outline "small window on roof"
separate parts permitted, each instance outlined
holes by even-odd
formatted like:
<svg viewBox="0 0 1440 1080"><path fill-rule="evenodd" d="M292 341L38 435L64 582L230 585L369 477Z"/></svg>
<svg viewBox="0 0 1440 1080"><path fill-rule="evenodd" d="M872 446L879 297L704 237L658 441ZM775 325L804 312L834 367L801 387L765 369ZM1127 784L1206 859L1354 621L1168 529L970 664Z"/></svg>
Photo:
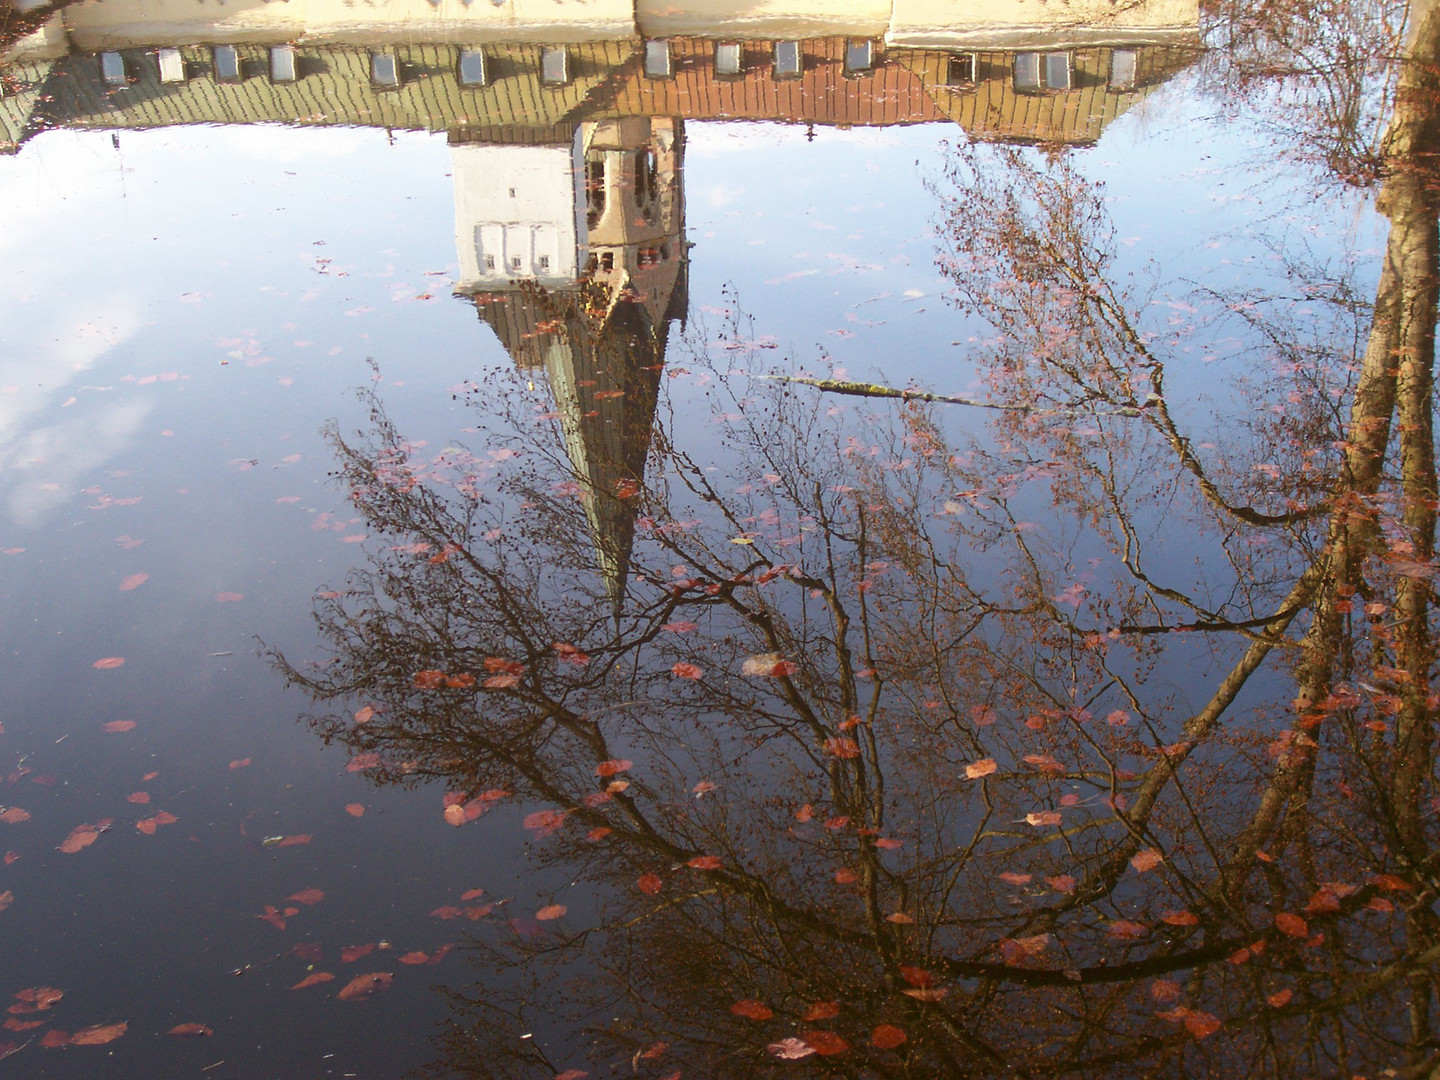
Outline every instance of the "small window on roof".
<svg viewBox="0 0 1440 1080"><path fill-rule="evenodd" d="M473 87L487 85L487 72L484 52L478 49L462 49L460 53L458 72L460 85Z"/></svg>
<svg viewBox="0 0 1440 1080"><path fill-rule="evenodd" d="M645 44L644 65L644 72L647 78L667 78L673 76L673 60L670 42L663 40L647 40Z"/></svg>
<svg viewBox="0 0 1440 1080"><path fill-rule="evenodd" d="M1040 76L1041 56L1037 53L1020 53L1015 56L1014 63L1014 77L1016 89L1020 91L1038 91L1041 85Z"/></svg>
<svg viewBox="0 0 1440 1080"><path fill-rule="evenodd" d="M102 80L108 87L122 87L128 84L124 58L119 52L104 52L100 55Z"/></svg>
<svg viewBox="0 0 1440 1080"><path fill-rule="evenodd" d="M799 41L783 41L775 43L775 78L790 78L799 77L802 73L802 59Z"/></svg>
<svg viewBox="0 0 1440 1080"><path fill-rule="evenodd" d="M850 74L864 73L872 70L874 66L874 51L873 42L867 38L858 40L847 40L845 52L845 73Z"/></svg>
<svg viewBox="0 0 1440 1080"><path fill-rule="evenodd" d="M510 260L510 265L512 269L517 271L522 268L522 257L518 256L512 256Z"/></svg>
<svg viewBox="0 0 1440 1080"><path fill-rule="evenodd" d="M978 70L978 59L975 53L956 53L949 56L947 62L946 85L961 86L972 85L977 82Z"/></svg>
<svg viewBox="0 0 1440 1080"><path fill-rule="evenodd" d="M272 82L279 83L295 82L298 76L298 65L295 47L288 45L273 46L270 51L270 78Z"/></svg>
<svg viewBox="0 0 1440 1080"><path fill-rule="evenodd" d="M486 269L493 270L496 268L496 256L493 254L487 254L484 256Z"/></svg>
<svg viewBox="0 0 1440 1080"><path fill-rule="evenodd" d="M542 82L549 85L563 85L568 83L570 77L569 72L568 51L562 47L553 47L544 49L541 56L541 74Z"/></svg>
<svg viewBox="0 0 1440 1080"><path fill-rule="evenodd" d="M742 60L742 47L740 43L717 43L715 47L715 71L718 76L727 77L737 76L741 74Z"/></svg>
<svg viewBox="0 0 1440 1080"><path fill-rule="evenodd" d="M182 83L186 81L186 75L185 62L178 48L161 48L158 52L158 66L161 83Z"/></svg>
<svg viewBox="0 0 1440 1080"><path fill-rule="evenodd" d="M396 57L391 53L375 53L370 56L371 80L376 87L383 88L398 88L400 84L400 73Z"/></svg>
<svg viewBox="0 0 1440 1080"><path fill-rule="evenodd" d="M242 76L239 54L233 45L217 45L213 51L213 58L215 77L220 82L239 82Z"/></svg>
<svg viewBox="0 0 1440 1080"><path fill-rule="evenodd" d="M1125 90L1133 89L1136 85L1137 53L1132 49L1117 49L1112 52L1109 84L1112 89Z"/></svg>
<svg viewBox="0 0 1440 1080"><path fill-rule="evenodd" d="M1048 53L1044 55L1044 67L1045 87L1050 90L1070 90L1072 82L1071 54L1067 52L1061 53Z"/></svg>
<svg viewBox="0 0 1440 1080"><path fill-rule="evenodd" d="M541 271L548 271L550 268L550 257L547 255L541 255L538 260L538 266Z"/></svg>

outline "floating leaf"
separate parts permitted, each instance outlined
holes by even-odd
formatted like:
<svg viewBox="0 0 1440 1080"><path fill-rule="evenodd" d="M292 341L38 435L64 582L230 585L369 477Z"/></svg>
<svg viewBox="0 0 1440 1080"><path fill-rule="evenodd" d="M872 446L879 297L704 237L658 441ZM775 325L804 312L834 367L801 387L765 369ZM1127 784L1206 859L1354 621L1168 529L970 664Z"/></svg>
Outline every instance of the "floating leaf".
<svg viewBox="0 0 1440 1080"><path fill-rule="evenodd" d="M832 1019L839 1015L841 1004L837 1001L827 1001L811 1004L801 1016L801 1021L814 1022Z"/></svg>
<svg viewBox="0 0 1440 1080"><path fill-rule="evenodd" d="M537 910L535 917L538 921L552 921L562 917L566 914L567 909L564 905L556 904L544 906L538 912Z"/></svg>
<svg viewBox="0 0 1440 1080"><path fill-rule="evenodd" d="M17 807L9 807L0 813L0 823L9 824L17 824L30 820L31 816L28 812L21 808Z"/></svg>
<svg viewBox="0 0 1440 1080"><path fill-rule="evenodd" d="M39 1046L46 1048L56 1048L68 1045L70 1040L70 1034L58 1029L51 1029L42 1037Z"/></svg>
<svg viewBox="0 0 1440 1080"><path fill-rule="evenodd" d="M135 721L127 720L117 720L108 722L102 725L102 730L108 733L123 733L133 730L137 725Z"/></svg>
<svg viewBox="0 0 1440 1080"><path fill-rule="evenodd" d="M773 1009L762 1002L752 999L743 999L731 1005L729 1010L734 1014L755 1021L765 1021L771 1019L774 1015Z"/></svg>
<svg viewBox="0 0 1440 1080"><path fill-rule="evenodd" d="M136 589L147 581L149 577L148 573L137 573L126 576L119 585L119 591L130 591Z"/></svg>
<svg viewBox="0 0 1440 1080"><path fill-rule="evenodd" d="M1280 1008L1289 1003L1293 996L1293 991L1288 987L1267 996L1266 1001L1271 1007Z"/></svg>
<svg viewBox="0 0 1440 1080"><path fill-rule="evenodd" d="M340 955L341 961L345 963L350 963L362 958L375 950L376 946L373 942L356 946L348 946L343 948Z"/></svg>
<svg viewBox="0 0 1440 1080"><path fill-rule="evenodd" d="M638 889L643 893L650 895L658 894L662 890L663 884L662 879L653 873L647 873L638 878L636 884Z"/></svg>
<svg viewBox="0 0 1440 1080"><path fill-rule="evenodd" d="M769 1053L783 1060L799 1060L814 1055L816 1050L798 1038L790 1037L768 1045L766 1048Z"/></svg>
<svg viewBox="0 0 1440 1080"><path fill-rule="evenodd" d="M14 902L14 896L12 890L6 890L0 893L0 913L5 910Z"/></svg>
<svg viewBox="0 0 1440 1080"><path fill-rule="evenodd" d="M1059 825L1063 819L1058 811L1047 811L1045 812L1032 812L1027 814L1024 820L1028 824L1035 827Z"/></svg>
<svg viewBox="0 0 1440 1080"><path fill-rule="evenodd" d="M73 1045L102 1045L116 1040L126 1034L128 1027L128 1021L106 1025L94 1025L81 1029L70 1036L69 1043Z"/></svg>
<svg viewBox="0 0 1440 1080"><path fill-rule="evenodd" d="M359 803L348 803L345 807L346 813L355 818L363 817L366 809L364 805Z"/></svg>
<svg viewBox="0 0 1440 1080"><path fill-rule="evenodd" d="M351 1001L364 1000L389 987L393 979L393 973L375 972L355 977L335 995L338 1000Z"/></svg>
<svg viewBox="0 0 1440 1080"><path fill-rule="evenodd" d="M133 804L143 805L150 803L150 796L147 792L137 791L127 796L126 801Z"/></svg>
<svg viewBox="0 0 1440 1080"><path fill-rule="evenodd" d="M229 763L228 768L232 770L248 767L252 762L252 758L245 758L232 761Z"/></svg>
<svg viewBox="0 0 1440 1080"><path fill-rule="evenodd" d="M844 759L852 759L860 757L861 753L860 747L854 739L843 736L827 738L824 744L825 753Z"/></svg>
<svg viewBox="0 0 1440 1080"><path fill-rule="evenodd" d="M880 1049L894 1049L907 1041L907 1035L900 1027L886 1023L875 1027L871 1034L871 1044Z"/></svg>
<svg viewBox="0 0 1440 1080"><path fill-rule="evenodd" d="M895 912L886 916L886 920L894 924L909 925L913 925L916 921L914 917L904 912Z"/></svg>
<svg viewBox="0 0 1440 1080"><path fill-rule="evenodd" d="M243 594L232 592L221 592L216 594L215 598L217 602L237 602L243 599Z"/></svg>
<svg viewBox="0 0 1440 1080"><path fill-rule="evenodd" d="M73 829L59 847L60 852L69 854L76 853L96 842L101 831L93 825L79 825Z"/></svg>
<svg viewBox="0 0 1440 1080"><path fill-rule="evenodd" d="M999 767L993 759L987 758L968 764L965 768L965 774L968 779L977 779L995 773Z"/></svg>
<svg viewBox="0 0 1440 1080"><path fill-rule="evenodd" d="M312 906L324 900L325 894L321 889L311 887L300 891L287 897L286 900L296 902L308 906Z"/></svg>
<svg viewBox="0 0 1440 1080"><path fill-rule="evenodd" d="M712 855L703 855L690 859L686 864L692 868L702 870L719 870L724 863L720 857Z"/></svg>
<svg viewBox="0 0 1440 1080"><path fill-rule="evenodd" d="M1169 911L1161 915L1160 920L1168 925L1179 926L1189 926L1198 925L1201 921L1199 917L1193 913L1186 910L1179 911Z"/></svg>
<svg viewBox="0 0 1440 1080"><path fill-rule="evenodd" d="M183 1038L210 1037L214 1032L209 1026L198 1023L181 1023L172 1028L167 1034L174 1037Z"/></svg>
<svg viewBox="0 0 1440 1080"><path fill-rule="evenodd" d="M612 759L599 763L595 769L596 776L605 777L610 777L629 770L633 767L633 762L625 759Z"/></svg>
<svg viewBox="0 0 1440 1080"><path fill-rule="evenodd" d="M92 668L104 670L117 668L121 666L125 663L125 658L121 657L107 657L96 661L92 664Z"/></svg>
<svg viewBox="0 0 1440 1080"><path fill-rule="evenodd" d="M825 1056L831 1056L843 1053L850 1049L849 1043L843 1038L834 1032L819 1030L799 1033L801 1040L818 1054Z"/></svg>
<svg viewBox="0 0 1440 1080"><path fill-rule="evenodd" d="M703 669L696 665L685 662L677 662L672 667L672 674L679 678L690 680L700 680L704 674Z"/></svg>
<svg viewBox="0 0 1440 1080"><path fill-rule="evenodd" d="M1197 1040L1203 1039L1217 1031L1222 1025L1220 1020L1211 1014L1198 1011L1191 1011L1184 1019L1183 1024Z"/></svg>
<svg viewBox="0 0 1440 1080"><path fill-rule="evenodd" d="M1127 920L1115 920L1108 925L1107 932L1111 937L1120 940L1135 940L1146 936L1149 932L1148 927L1143 924Z"/></svg>
<svg viewBox="0 0 1440 1080"><path fill-rule="evenodd" d="M1033 875L1024 873L1007 871L997 874L998 879L1012 886L1022 886L1030 883L1033 879Z"/></svg>
<svg viewBox="0 0 1440 1080"><path fill-rule="evenodd" d="M1284 934L1297 938L1309 938L1309 929L1306 920L1298 915L1286 912L1278 912L1274 917L1275 926Z"/></svg>
<svg viewBox="0 0 1440 1080"><path fill-rule="evenodd" d="M313 838L311 834L297 834L282 837L275 846L282 848L307 845L310 843ZM157 815L157 820L160 816L161 815Z"/></svg>
<svg viewBox="0 0 1440 1080"><path fill-rule="evenodd" d="M1143 873L1153 869L1163 863L1164 859L1159 849L1149 848L1137 852L1130 860L1130 865L1138 872Z"/></svg>

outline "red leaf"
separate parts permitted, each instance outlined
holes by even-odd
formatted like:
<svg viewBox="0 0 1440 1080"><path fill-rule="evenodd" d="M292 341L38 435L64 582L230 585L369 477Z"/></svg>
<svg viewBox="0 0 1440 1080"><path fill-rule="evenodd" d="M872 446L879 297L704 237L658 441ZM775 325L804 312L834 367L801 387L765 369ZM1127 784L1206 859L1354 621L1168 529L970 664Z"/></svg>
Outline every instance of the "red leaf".
<svg viewBox="0 0 1440 1080"><path fill-rule="evenodd" d="M1182 910L1180 911L1170 911L1165 913L1160 917L1161 921L1169 925L1180 926L1192 926L1201 923L1199 917L1188 911Z"/></svg>
<svg viewBox="0 0 1440 1080"><path fill-rule="evenodd" d="M237 602L243 599L243 594L232 592L221 592L216 594L216 602Z"/></svg>
<svg viewBox="0 0 1440 1080"><path fill-rule="evenodd" d="M167 1034L171 1036L183 1038L206 1037L213 1035L213 1030L204 1024L194 1023L182 1023L172 1028Z"/></svg>
<svg viewBox="0 0 1440 1080"><path fill-rule="evenodd" d="M551 809L533 812L523 819L523 827L536 832L538 837L545 837L556 831L566 823L567 817L565 812Z"/></svg>
<svg viewBox="0 0 1440 1080"><path fill-rule="evenodd" d="M907 1034L899 1027L889 1024L880 1024L872 1031L871 1038L872 1045L880 1049L893 1049L907 1041Z"/></svg>
<svg viewBox="0 0 1440 1080"><path fill-rule="evenodd" d="M461 672L454 675L447 676L445 680L445 687L455 689L468 689L473 687L477 681L473 674Z"/></svg>
<svg viewBox="0 0 1440 1080"><path fill-rule="evenodd" d="M253 759L247 758L231 761L227 767L232 770L247 767L251 764Z"/></svg>
<svg viewBox="0 0 1440 1080"><path fill-rule="evenodd" d="M1309 934L1308 924L1304 918L1287 912L1278 912L1274 917L1275 926L1283 933L1289 936L1299 938L1308 938Z"/></svg>
<svg viewBox="0 0 1440 1080"><path fill-rule="evenodd" d="M379 753L370 752L356 755L346 764L346 772L353 773L377 767L381 764Z"/></svg>
<svg viewBox="0 0 1440 1080"><path fill-rule="evenodd" d="M307 845L312 841L312 834L298 834L283 837L276 846L281 848ZM160 816L161 815L157 815L157 820Z"/></svg>
<svg viewBox="0 0 1440 1080"><path fill-rule="evenodd" d="M800 1033L800 1039L817 1053L823 1056L829 1056L841 1054L850 1048L848 1042L836 1033L828 1031L809 1031Z"/></svg>
<svg viewBox="0 0 1440 1080"><path fill-rule="evenodd" d="M125 577L119 586L119 591L129 591L137 588L148 580L148 573L135 573Z"/></svg>
<svg viewBox="0 0 1440 1080"><path fill-rule="evenodd" d="M344 947L341 952L341 961L345 963L353 962L367 955L375 950L376 946L373 942L361 945Z"/></svg>
<svg viewBox="0 0 1440 1080"><path fill-rule="evenodd" d="M482 888L473 888L462 893L460 899L466 901L477 899L484 894L485 890Z"/></svg>
<svg viewBox="0 0 1440 1080"><path fill-rule="evenodd" d="M28 812L18 807L10 807L0 813L0 823L9 824L17 824L30 820L31 816Z"/></svg>
<svg viewBox="0 0 1440 1080"><path fill-rule="evenodd" d="M317 904L324 899L325 893L317 888L307 888L289 896L285 899L309 906Z"/></svg>
<svg viewBox="0 0 1440 1080"><path fill-rule="evenodd" d="M611 834L614 830L608 827L601 826L588 831L586 839L590 842L596 842Z"/></svg>
<svg viewBox="0 0 1440 1080"><path fill-rule="evenodd" d="M743 999L732 1004L730 1011L736 1015L744 1017L753 1021L763 1021L771 1019L774 1015L773 1010L767 1005L759 1001L751 999Z"/></svg>
<svg viewBox="0 0 1440 1080"><path fill-rule="evenodd" d="M662 625L662 630L672 633L680 634L689 632L698 628L696 623L685 621L676 621Z"/></svg>
<svg viewBox="0 0 1440 1080"><path fill-rule="evenodd" d="M1058 892L1068 895L1075 893L1077 886L1077 880L1072 875L1059 875L1052 877L1045 877L1045 882Z"/></svg>
<svg viewBox="0 0 1440 1080"><path fill-rule="evenodd" d="M625 759L612 759L600 763L595 769L596 776L605 777L610 777L629 770L633 767L633 762Z"/></svg>
<svg viewBox="0 0 1440 1080"><path fill-rule="evenodd" d="M845 885L854 883L860 880L860 874L852 868L842 867L835 872L835 881L839 884Z"/></svg>
<svg viewBox="0 0 1440 1080"><path fill-rule="evenodd" d="M259 920L266 921L278 929L283 931L286 927L286 922L280 911L272 905L267 905L263 914L256 916Z"/></svg>
<svg viewBox="0 0 1440 1080"><path fill-rule="evenodd" d="M137 725L135 721L126 720L110 721L102 725L102 730L108 733L123 733L134 729Z"/></svg>
<svg viewBox="0 0 1440 1080"><path fill-rule="evenodd" d="M537 910L535 917L538 921L552 921L560 918L566 914L567 909L564 905L556 904L544 906L538 912Z"/></svg>
<svg viewBox="0 0 1440 1080"><path fill-rule="evenodd" d="M832 1019L839 1015L840 1005L838 1001L818 1002L810 1005L801 1017L802 1021L813 1022Z"/></svg>
<svg viewBox="0 0 1440 1080"><path fill-rule="evenodd" d="M911 986L922 988L929 988L934 986L935 978L933 973L917 966L909 965L900 965L899 971L903 979Z"/></svg>
<svg viewBox="0 0 1440 1080"><path fill-rule="evenodd" d="M389 987L393 979L393 973L374 972L355 977L335 995L338 1000L351 1001L364 1000Z"/></svg>
<svg viewBox="0 0 1440 1080"><path fill-rule="evenodd" d="M672 667L672 674L679 678L690 680L700 680L704 674L704 670L696 665L684 662L677 662Z"/></svg>
<svg viewBox="0 0 1440 1080"><path fill-rule="evenodd" d="M48 1021L44 1020L22 1021L12 1017L5 1020L0 1026L9 1031L20 1032L42 1026Z"/></svg>
<svg viewBox="0 0 1440 1080"><path fill-rule="evenodd" d="M82 1029L74 1033L69 1039L70 1045L102 1045L114 1041L126 1034L128 1027L127 1021L108 1025L93 1025Z"/></svg>
<svg viewBox="0 0 1440 1080"><path fill-rule="evenodd" d="M92 665L93 668L104 670L117 668L121 666L125 663L125 659L121 657L107 657L96 661Z"/></svg>
<svg viewBox="0 0 1440 1080"><path fill-rule="evenodd" d="M1022 886L1030 883L1033 879L1034 875L1007 871L997 874L998 879L1012 886Z"/></svg>
<svg viewBox="0 0 1440 1080"><path fill-rule="evenodd" d="M1131 866L1138 872L1142 873L1153 869L1164 861L1163 855L1155 848L1140 850L1130 860Z"/></svg>
<svg viewBox="0 0 1440 1080"><path fill-rule="evenodd" d="M407 965L422 965L428 963L430 958L424 951L413 951L402 955L398 958L398 962Z"/></svg>
<svg viewBox="0 0 1440 1080"><path fill-rule="evenodd" d="M1032 826L1041 826L1060 825L1062 818L1058 811L1048 811L1046 812L1031 812L1026 815L1025 822Z"/></svg>
<svg viewBox="0 0 1440 1080"><path fill-rule="evenodd" d="M348 803L345 807L346 812L351 816L358 818L363 816L366 808L363 804L357 803Z"/></svg>
<svg viewBox="0 0 1440 1080"><path fill-rule="evenodd" d="M1267 996L1266 1001L1271 1007L1278 1008L1282 1007L1287 1004L1293 997L1293 991L1289 988L1285 988L1271 995Z"/></svg>
<svg viewBox="0 0 1440 1080"><path fill-rule="evenodd" d="M299 982L291 987L292 990L298 990L325 983L333 980L337 977L332 973L320 971L310 974Z"/></svg>
<svg viewBox="0 0 1440 1080"><path fill-rule="evenodd" d="M1121 940L1135 940L1148 935L1148 928L1143 924L1126 920L1117 920L1110 923L1106 932L1113 938Z"/></svg>
<svg viewBox="0 0 1440 1080"><path fill-rule="evenodd" d="M825 752L833 756L844 759L851 759L858 758L861 754L860 746L853 738L841 736L827 739L824 744Z"/></svg>
<svg viewBox="0 0 1440 1080"><path fill-rule="evenodd" d="M662 879L654 874L648 873L638 878L636 884L638 889L643 893L650 895L654 895L659 893L663 887Z"/></svg>
<svg viewBox="0 0 1440 1080"><path fill-rule="evenodd" d="M57 1029L53 1029L45 1033L40 1042L40 1046L46 1048L56 1048L68 1045L70 1038L69 1034L63 1031Z"/></svg>
<svg viewBox="0 0 1440 1080"><path fill-rule="evenodd" d="M1192 1011L1184 1019L1184 1025L1197 1040L1203 1039L1217 1031L1222 1025L1219 1019L1208 1013L1196 1011Z"/></svg>
<svg viewBox="0 0 1440 1080"><path fill-rule="evenodd" d="M353 719L356 724L364 724L370 721L376 714L376 710L371 705L366 705L354 713Z"/></svg>
<svg viewBox="0 0 1440 1080"><path fill-rule="evenodd" d="M141 791L132 793L128 796L126 801L130 803L142 805L150 803L150 795L146 792Z"/></svg>
<svg viewBox="0 0 1440 1080"><path fill-rule="evenodd" d="M433 689L442 685L445 677L444 672L432 669L415 672L412 681L413 687L417 689Z"/></svg>
<svg viewBox="0 0 1440 1080"><path fill-rule="evenodd" d="M723 863L720 857L711 855L703 855L690 859L686 864L692 868L703 870L717 870L721 868Z"/></svg>
<svg viewBox="0 0 1440 1080"><path fill-rule="evenodd" d="M76 853L94 843L98 838L100 831L94 826L86 824L75 827L61 844L59 850L63 853Z"/></svg>

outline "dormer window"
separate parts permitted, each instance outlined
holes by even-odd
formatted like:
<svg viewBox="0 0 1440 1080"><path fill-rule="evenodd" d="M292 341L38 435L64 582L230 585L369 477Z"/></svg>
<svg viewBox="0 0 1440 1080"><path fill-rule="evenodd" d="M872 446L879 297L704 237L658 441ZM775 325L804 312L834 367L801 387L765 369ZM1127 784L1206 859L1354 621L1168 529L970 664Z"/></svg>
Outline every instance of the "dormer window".
<svg viewBox="0 0 1440 1080"><path fill-rule="evenodd" d="M241 82L242 74L240 59L236 47L232 45L216 45L213 51L214 76L217 81L225 83Z"/></svg>
<svg viewBox="0 0 1440 1080"><path fill-rule="evenodd" d="M742 45L736 41L728 43L717 43L715 47L715 71L717 76L724 78L732 78L741 75L743 54Z"/></svg>
<svg viewBox="0 0 1440 1080"><path fill-rule="evenodd" d="M1132 49L1115 49L1111 55L1111 66L1109 84L1112 89L1121 90L1132 90L1136 84L1138 53Z"/></svg>
<svg viewBox="0 0 1440 1080"><path fill-rule="evenodd" d="M845 50L845 74L850 75L864 74L873 70L875 61L874 44L870 39L847 40Z"/></svg>
<svg viewBox="0 0 1440 1080"><path fill-rule="evenodd" d="M946 79L946 85L953 86L972 86L978 81L978 59L976 53L954 53L947 58Z"/></svg>
<svg viewBox="0 0 1440 1080"><path fill-rule="evenodd" d="M185 63L179 49L171 47L159 49L157 57L160 80L162 84L171 84L184 83L186 79L186 72Z"/></svg>
<svg viewBox="0 0 1440 1080"><path fill-rule="evenodd" d="M100 58L102 80L107 87L118 88L128 85L128 81L124 58L119 52L102 52Z"/></svg>
<svg viewBox="0 0 1440 1080"><path fill-rule="evenodd" d="M487 71L484 52L478 49L461 49L458 64L458 78L461 85L468 87L481 87L487 85Z"/></svg>
<svg viewBox="0 0 1440 1080"><path fill-rule="evenodd" d="M544 84L551 86L559 86L567 84L570 78L568 58L568 51L562 47L544 48L541 57L541 79Z"/></svg>
<svg viewBox="0 0 1440 1080"><path fill-rule="evenodd" d="M774 74L776 79L797 78L802 74L802 57L799 41L784 41L775 43L774 50Z"/></svg>
<svg viewBox="0 0 1440 1080"><path fill-rule="evenodd" d="M373 86L382 89L398 89L400 85L400 72L397 59L393 53L375 53L370 56L371 79Z"/></svg>
<svg viewBox="0 0 1440 1080"><path fill-rule="evenodd" d="M644 61L644 72L647 78L656 79L669 78L673 76L673 59L670 42L663 40L647 40L645 44Z"/></svg>
<svg viewBox="0 0 1440 1080"><path fill-rule="evenodd" d="M270 78L273 83L288 83L296 81L298 76L298 62L294 46L286 45L272 47L270 51Z"/></svg>
<svg viewBox="0 0 1440 1080"><path fill-rule="evenodd" d="M1051 91L1065 91L1072 88L1072 69L1071 54L1067 52L1051 53L1018 53L1015 58L1015 86L1018 91L1026 92Z"/></svg>

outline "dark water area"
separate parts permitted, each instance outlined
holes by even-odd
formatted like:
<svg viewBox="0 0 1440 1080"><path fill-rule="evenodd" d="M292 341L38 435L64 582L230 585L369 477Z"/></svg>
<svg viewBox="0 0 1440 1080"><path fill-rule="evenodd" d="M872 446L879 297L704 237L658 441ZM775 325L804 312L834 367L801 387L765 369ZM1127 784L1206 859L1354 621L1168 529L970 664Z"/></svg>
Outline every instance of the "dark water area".
<svg viewBox="0 0 1440 1080"><path fill-rule="evenodd" d="M0 3L0 854L0 1076L23 1078L479 1077L1430 1077L1439 1071L1436 781L1434 353L1440 22L1427 4L955 6L899 0L882 12L757 4L682 9L594 3L340 6L74 3L12 11Z"/></svg>

